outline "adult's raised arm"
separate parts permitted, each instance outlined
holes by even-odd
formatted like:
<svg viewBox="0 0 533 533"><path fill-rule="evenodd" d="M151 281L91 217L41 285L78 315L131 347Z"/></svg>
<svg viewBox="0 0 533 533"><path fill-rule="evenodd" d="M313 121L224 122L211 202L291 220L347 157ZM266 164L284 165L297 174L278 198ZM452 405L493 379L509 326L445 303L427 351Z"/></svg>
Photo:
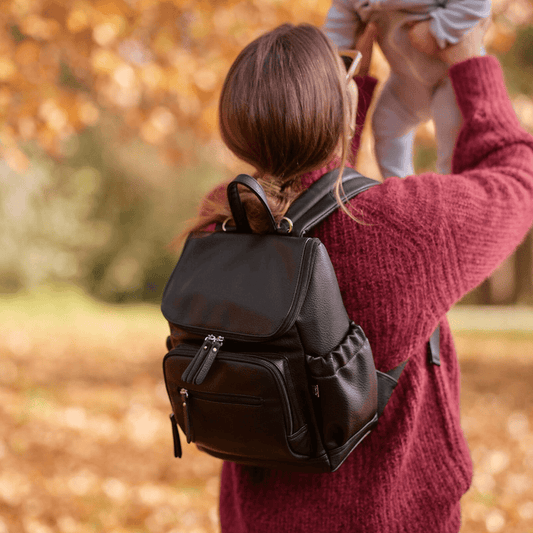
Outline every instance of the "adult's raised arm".
<svg viewBox="0 0 533 533"><path fill-rule="evenodd" d="M524 130L515 113L507 91L501 66L494 56L479 56L489 21L481 21L461 42L435 53L449 65L449 76L464 120L455 145L451 174L426 173L405 178L388 178L381 187L373 188L356 200L356 207L369 213L376 211L376 218L368 217L371 224L387 226L395 244L393 251L398 253L397 263L403 266L395 271L395 283L411 286L416 278L416 308L423 314L429 313L435 325L456 302L490 275L506 257L512 253L524 238L533 223L533 136ZM387 240L388 235L377 232L376 239ZM406 255L406 249L417 251ZM387 248L387 242L377 244Z"/></svg>

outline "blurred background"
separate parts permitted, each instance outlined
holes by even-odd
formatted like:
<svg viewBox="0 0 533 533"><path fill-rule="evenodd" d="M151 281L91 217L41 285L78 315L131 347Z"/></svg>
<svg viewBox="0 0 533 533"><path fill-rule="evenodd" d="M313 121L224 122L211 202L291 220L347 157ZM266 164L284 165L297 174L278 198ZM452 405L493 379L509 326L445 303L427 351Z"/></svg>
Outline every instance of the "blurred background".
<svg viewBox="0 0 533 533"><path fill-rule="evenodd" d="M0 317L3 333L0 337L0 533L100 532L125 533L218 532L217 501L220 463L187 447L182 461L173 460L168 401L160 373L167 329L158 309L162 291L179 253L170 245L192 216L201 197L215 184L247 169L221 145L216 119L217 99L224 76L239 51L257 35L283 22L322 24L331 0L0 0ZM515 254L450 312L463 374L463 423L475 462L474 484L463 500L463 532L533 532L533 236L531 232ZM533 0L494 0L494 22L487 37L487 51L500 59L516 112L526 129L533 132ZM431 121L417 130L416 171L434 170L436 155ZM358 170L378 179L369 132L365 130ZM384 82L389 70L378 48L370 72Z"/></svg>

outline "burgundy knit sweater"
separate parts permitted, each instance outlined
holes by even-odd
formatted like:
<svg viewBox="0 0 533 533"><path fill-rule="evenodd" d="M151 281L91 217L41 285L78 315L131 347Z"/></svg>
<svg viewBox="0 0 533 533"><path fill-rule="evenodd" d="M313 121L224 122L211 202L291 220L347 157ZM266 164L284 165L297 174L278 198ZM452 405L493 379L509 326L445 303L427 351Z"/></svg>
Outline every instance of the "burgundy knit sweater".
<svg viewBox="0 0 533 533"><path fill-rule="evenodd" d="M273 471L266 481L254 485L243 468L230 462L223 465L221 484L220 509L222 533L347 533L457 533L460 528L460 500L472 481L472 462L460 424L459 401L459 367L449 327L445 315L452 305L489 275L520 243L533 221L533 138L521 128L510 103L498 61L492 57L470 59L451 68L450 75L464 120L455 150L452 175L423 174L402 179L393 177L355 198L350 205L365 225L354 222L338 209L315 232L329 250L349 317L363 327L372 347L377 369L387 371L409 358L407 365L377 427L333 474L301 474ZM428 364L426 352L427 339L440 321L441 325L441 367ZM360 91L359 124L363 121L376 80L366 78L358 81ZM306 176L304 184L308 186L328 168Z"/></svg>

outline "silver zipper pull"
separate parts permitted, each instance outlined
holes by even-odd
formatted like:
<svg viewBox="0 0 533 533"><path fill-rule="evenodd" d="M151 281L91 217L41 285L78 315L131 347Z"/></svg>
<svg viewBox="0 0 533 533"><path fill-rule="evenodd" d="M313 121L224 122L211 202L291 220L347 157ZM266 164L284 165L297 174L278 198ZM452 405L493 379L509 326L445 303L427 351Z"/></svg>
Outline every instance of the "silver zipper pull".
<svg viewBox="0 0 533 533"><path fill-rule="evenodd" d="M184 388L181 388L180 393L182 400L182 404L184 415L185 432L187 440L187 443L189 443L193 440L192 437L192 430L189 410L188 395L188 390Z"/></svg>
<svg viewBox="0 0 533 533"><path fill-rule="evenodd" d="M204 342L187 367L182 375L181 379L185 383L193 383L194 378L211 348L214 341L216 341L216 337L212 334L210 334L205 337Z"/></svg>
<svg viewBox="0 0 533 533"><path fill-rule="evenodd" d="M194 384L198 385L202 384L210 369L216 357L217 356L224 341L224 337L220 336L216 337L216 339L213 335L213 340L210 348L207 353L203 359L199 368L194 378Z"/></svg>

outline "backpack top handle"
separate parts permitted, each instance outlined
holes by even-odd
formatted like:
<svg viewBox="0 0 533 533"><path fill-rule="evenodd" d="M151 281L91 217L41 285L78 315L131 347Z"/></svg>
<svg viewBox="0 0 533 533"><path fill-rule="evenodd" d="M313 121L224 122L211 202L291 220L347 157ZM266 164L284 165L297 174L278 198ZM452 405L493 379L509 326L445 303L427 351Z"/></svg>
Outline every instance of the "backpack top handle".
<svg viewBox="0 0 533 533"><path fill-rule="evenodd" d="M314 183L294 201L278 226L269 207L265 192L259 182L249 175L243 174L238 175L227 187L227 194L230 207L235 224L235 231L241 233L252 233L245 207L242 203L238 189L238 185L242 185L251 190L260 201L266 211L270 228L268 232L302 237L339 207L334 192L334 188L339 172L338 168L327 173ZM343 204L371 187L380 183L364 176L353 169L346 167L343 173L342 190L341 188ZM225 223L221 228L226 232Z"/></svg>
<svg viewBox="0 0 533 533"><path fill-rule="evenodd" d="M240 233L252 233L245 207L241 200L237 185L242 185L251 190L260 201L266 211L269 223L271 233L277 233L277 226L274 218L268 203L266 195L261 185L253 178L246 174L240 174L227 186L227 194L230 207L236 227L236 231Z"/></svg>

